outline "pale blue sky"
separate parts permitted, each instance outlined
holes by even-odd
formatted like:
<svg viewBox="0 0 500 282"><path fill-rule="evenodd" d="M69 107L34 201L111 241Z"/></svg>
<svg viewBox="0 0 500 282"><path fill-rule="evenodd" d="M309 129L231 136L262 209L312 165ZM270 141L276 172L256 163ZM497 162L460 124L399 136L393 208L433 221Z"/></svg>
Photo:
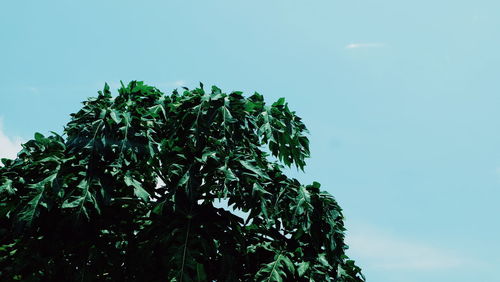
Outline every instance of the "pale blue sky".
<svg viewBox="0 0 500 282"><path fill-rule="evenodd" d="M108 81L115 90L119 81L142 80L167 92L181 84L193 87L200 81L207 85L215 84L225 90L259 91L269 102L284 96L309 127L312 155L304 174L289 173L306 182L318 181L337 198L345 212L351 255L363 269L368 281L379 282L500 282L500 220L500 71L500 1L418 1L360 0L338 1L85 1L61 1L3 1L0 5L0 116L3 128L0 132L0 154L11 155L19 139L31 139L34 132L61 131L71 112L79 110L79 102L94 94Z"/></svg>

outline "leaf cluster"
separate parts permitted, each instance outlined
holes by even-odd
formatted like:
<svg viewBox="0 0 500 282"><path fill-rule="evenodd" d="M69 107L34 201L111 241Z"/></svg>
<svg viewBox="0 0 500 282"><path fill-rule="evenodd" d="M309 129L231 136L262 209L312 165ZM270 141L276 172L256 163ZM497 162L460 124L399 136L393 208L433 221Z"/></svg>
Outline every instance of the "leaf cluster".
<svg viewBox="0 0 500 282"><path fill-rule="evenodd" d="M36 132L33 140L26 142L15 160L3 159L0 169L0 276L3 281L247 281L365 281L359 269L345 254L343 215L339 206L331 195L320 190L320 183L304 185L282 173L284 166L295 166L302 170L310 153L306 127L283 99L268 105L258 92L246 98L241 92L224 93L214 85L208 92L203 87L165 95L156 88L137 81L133 81L119 89L118 96L112 97L108 84L95 98L87 100L66 126L63 136L53 133L48 137ZM231 208L249 214L245 219L215 204L224 198Z"/></svg>

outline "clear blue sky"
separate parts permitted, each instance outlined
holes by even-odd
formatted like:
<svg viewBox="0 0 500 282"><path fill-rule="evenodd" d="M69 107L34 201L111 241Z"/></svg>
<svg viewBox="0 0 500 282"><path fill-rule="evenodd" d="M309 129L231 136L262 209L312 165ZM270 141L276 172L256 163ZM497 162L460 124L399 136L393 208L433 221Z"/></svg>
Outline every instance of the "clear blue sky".
<svg viewBox="0 0 500 282"><path fill-rule="evenodd" d="M463 1L330 0L324 1L67 1L3 1L0 6L0 115L3 126L0 136L0 153L11 154L19 141L31 139L34 132L61 131L71 112L79 110L79 102L94 94L108 81L115 90L120 80L143 80L167 92L180 85L195 87L199 81L227 90L258 91L271 101L284 96L310 128L312 156L304 174L289 172L305 182L318 181L335 196L344 209L348 229L349 253L363 269L368 281L379 282L500 282L500 110L500 1Z"/></svg>

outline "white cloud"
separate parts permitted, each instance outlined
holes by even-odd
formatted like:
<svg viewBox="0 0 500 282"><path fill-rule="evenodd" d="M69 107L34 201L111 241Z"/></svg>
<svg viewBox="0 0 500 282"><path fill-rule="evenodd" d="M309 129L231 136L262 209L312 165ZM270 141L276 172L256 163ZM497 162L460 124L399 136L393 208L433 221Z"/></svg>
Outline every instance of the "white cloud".
<svg viewBox="0 0 500 282"><path fill-rule="evenodd" d="M349 229L346 238L346 242L350 247L348 252L351 257L358 260L362 267L385 270L416 270L421 271L430 270L453 269L465 266L477 265L478 264L454 252L410 239L400 237L383 230L369 226L363 225L355 225Z"/></svg>
<svg viewBox="0 0 500 282"><path fill-rule="evenodd" d="M0 119L0 158L10 158L12 159L16 157L21 148L22 139L20 138L11 138L5 135L4 131L3 130L3 121L4 120Z"/></svg>
<svg viewBox="0 0 500 282"><path fill-rule="evenodd" d="M38 88L36 87L31 86L27 87L27 90L36 95L38 95L40 92Z"/></svg>
<svg viewBox="0 0 500 282"><path fill-rule="evenodd" d="M352 43L345 46L346 49L366 48L379 48L387 46L383 43Z"/></svg>
<svg viewBox="0 0 500 282"><path fill-rule="evenodd" d="M172 83L173 85L174 86L179 87L186 86L186 81L182 80L178 80Z"/></svg>

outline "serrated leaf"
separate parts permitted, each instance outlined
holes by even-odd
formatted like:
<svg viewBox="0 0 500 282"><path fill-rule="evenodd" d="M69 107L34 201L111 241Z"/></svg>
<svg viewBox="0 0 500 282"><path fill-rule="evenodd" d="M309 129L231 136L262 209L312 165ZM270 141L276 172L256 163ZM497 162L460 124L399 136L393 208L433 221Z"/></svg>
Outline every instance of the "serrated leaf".
<svg viewBox="0 0 500 282"><path fill-rule="evenodd" d="M77 207L81 205L83 205L83 203L82 202L86 199L83 197L70 197L70 198L64 201L61 207L64 209L65 208L73 208Z"/></svg>
<svg viewBox="0 0 500 282"><path fill-rule="evenodd" d="M232 171L231 169L226 166L222 167L220 169L224 174L225 178L225 182L238 181L238 179Z"/></svg>
<svg viewBox="0 0 500 282"><path fill-rule="evenodd" d="M150 196L150 194L143 188L141 183L133 178L129 175L125 175L124 180L126 184L126 185L131 186L134 188L134 195L140 198L144 201L148 201Z"/></svg>
<svg viewBox="0 0 500 282"><path fill-rule="evenodd" d="M45 190L47 186L51 185L57 174L58 173L53 173L41 181L40 182L29 185L29 187L33 191L30 193L31 199L18 214L18 219L21 226L31 227L33 223L38 215L42 207L47 207L43 197Z"/></svg>
<svg viewBox="0 0 500 282"><path fill-rule="evenodd" d="M269 263L264 265L257 273L255 278L259 281L264 281L269 282L273 281L280 282L287 278L287 273L294 273L294 265L286 255L281 252L276 254L273 261Z"/></svg>
<svg viewBox="0 0 500 282"><path fill-rule="evenodd" d="M263 171L259 168L255 166L249 162L244 160L240 160L240 162L244 168L245 168L248 170L253 172L255 176L258 176L263 178L267 180L270 180L269 176Z"/></svg>
<svg viewBox="0 0 500 282"><path fill-rule="evenodd" d="M267 194L267 195L271 195L271 193L265 190L259 183L255 182L253 185L252 194L254 195L256 194L260 196Z"/></svg>

